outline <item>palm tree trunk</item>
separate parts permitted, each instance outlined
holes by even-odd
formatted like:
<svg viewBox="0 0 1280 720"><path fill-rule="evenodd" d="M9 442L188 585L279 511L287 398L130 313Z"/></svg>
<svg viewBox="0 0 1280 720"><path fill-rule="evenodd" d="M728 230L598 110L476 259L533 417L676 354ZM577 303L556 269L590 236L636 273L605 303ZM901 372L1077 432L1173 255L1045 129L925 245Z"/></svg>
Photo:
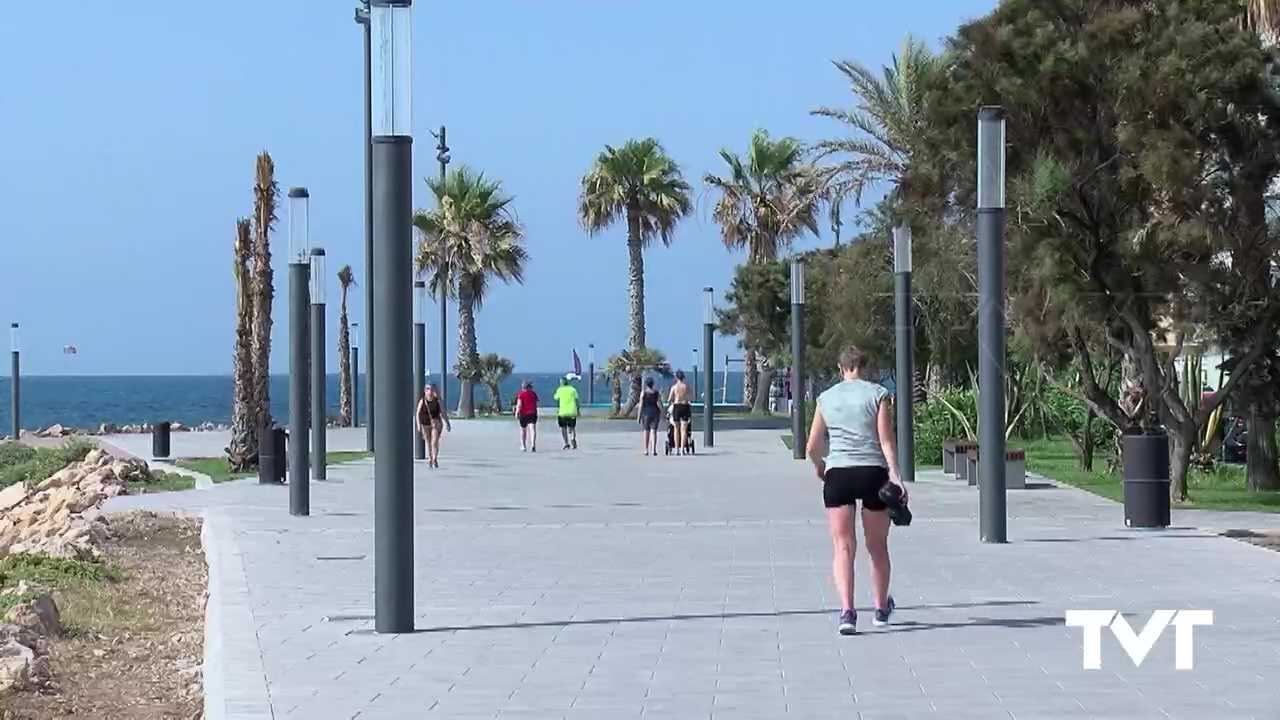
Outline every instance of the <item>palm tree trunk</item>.
<svg viewBox="0 0 1280 720"><path fill-rule="evenodd" d="M645 308L644 297L644 263L639 212L638 208L628 208L627 214L628 228L629 284L629 339L630 349L637 350L646 347ZM639 373L632 373L630 380L630 387L625 412L630 412L639 401L641 393L641 377Z"/></svg>
<svg viewBox="0 0 1280 720"><path fill-rule="evenodd" d="M340 415L340 425L344 427L350 427L352 423L352 375L350 361L350 334L347 307L347 290L344 286L341 291L339 340L338 345L340 381L339 393Z"/></svg>
<svg viewBox="0 0 1280 720"><path fill-rule="evenodd" d="M622 391L621 377L620 374L613 374L611 381L611 400L612 410L615 415L621 415Z"/></svg>
<svg viewBox="0 0 1280 720"><path fill-rule="evenodd" d="M759 384L759 372L757 352L749 348L744 350L743 361L743 404L749 408L754 408Z"/></svg>
<svg viewBox="0 0 1280 720"><path fill-rule="evenodd" d="M475 405L474 392L479 362L474 309L474 297L470 290L470 279L464 276L459 278L459 296L458 305L459 327L459 348L458 352L460 369L459 377L460 387L458 415L463 418L475 418Z"/></svg>
<svg viewBox="0 0 1280 720"><path fill-rule="evenodd" d="M274 177L274 164L269 154L264 152L257 156L255 167L253 249L254 261L253 354L253 409L255 430L267 427L272 423L270 393L270 360L272 323L272 307L274 295L270 233L276 218L275 204L277 187Z"/></svg>
<svg viewBox="0 0 1280 720"><path fill-rule="evenodd" d="M233 411L230 443L227 449L229 469L235 472L242 472L256 465L258 449L257 425L253 401L254 391L253 320L253 277L251 271L251 226L249 220L241 220L237 222L235 253L236 307L237 314L235 352L233 358Z"/></svg>
<svg viewBox="0 0 1280 720"><path fill-rule="evenodd" d="M769 405L770 395L770 391L775 373L773 366L766 361L760 364L759 374L760 380L757 388L755 401L751 407L753 413L766 413L770 411Z"/></svg>
<svg viewBox="0 0 1280 720"><path fill-rule="evenodd" d="M503 411L499 385L496 383L488 383L488 390L491 397L491 402L493 410L495 414L501 415Z"/></svg>

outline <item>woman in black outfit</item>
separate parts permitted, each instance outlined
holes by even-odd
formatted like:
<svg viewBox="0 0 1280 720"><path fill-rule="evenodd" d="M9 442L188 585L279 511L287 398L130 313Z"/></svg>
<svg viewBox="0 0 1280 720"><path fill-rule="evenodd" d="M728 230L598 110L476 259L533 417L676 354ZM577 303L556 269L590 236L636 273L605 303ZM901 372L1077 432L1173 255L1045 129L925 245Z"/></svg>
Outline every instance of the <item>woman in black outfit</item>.
<svg viewBox="0 0 1280 720"><path fill-rule="evenodd" d="M439 450L442 431L445 427L451 432L451 424L433 384L427 384L417 405L415 415L417 430L423 437L427 447L429 467L439 467Z"/></svg>
<svg viewBox="0 0 1280 720"><path fill-rule="evenodd" d="M637 418L643 427L645 455L649 455L651 449L654 456L658 455L657 445L659 436L658 429L662 414L660 392L654 388L654 382L653 378L647 378L637 411Z"/></svg>

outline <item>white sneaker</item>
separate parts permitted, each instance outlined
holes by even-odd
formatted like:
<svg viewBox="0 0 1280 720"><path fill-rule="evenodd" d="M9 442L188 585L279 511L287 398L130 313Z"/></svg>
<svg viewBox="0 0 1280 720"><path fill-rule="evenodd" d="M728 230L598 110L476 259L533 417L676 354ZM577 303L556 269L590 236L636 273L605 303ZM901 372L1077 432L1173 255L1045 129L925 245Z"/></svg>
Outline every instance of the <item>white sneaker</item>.
<svg viewBox="0 0 1280 720"><path fill-rule="evenodd" d="M520 448L522 452L526 452L527 450L527 446L523 445L522 444Z"/></svg>

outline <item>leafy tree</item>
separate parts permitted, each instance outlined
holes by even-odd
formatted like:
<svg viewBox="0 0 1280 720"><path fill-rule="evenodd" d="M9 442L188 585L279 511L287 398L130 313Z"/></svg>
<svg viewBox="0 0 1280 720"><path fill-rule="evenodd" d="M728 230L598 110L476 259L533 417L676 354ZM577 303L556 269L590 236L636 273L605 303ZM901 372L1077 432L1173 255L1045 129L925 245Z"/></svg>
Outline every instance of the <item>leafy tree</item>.
<svg viewBox="0 0 1280 720"><path fill-rule="evenodd" d="M582 180L579 213L581 223L590 234L596 235L619 221L626 222L629 265L628 285L629 295L629 348L634 352L646 347L643 250L656 239L668 247L672 242L676 225L692 212L691 189L677 163L669 157L655 138L630 140L620 147L606 146ZM641 390L639 378L633 376L625 412L629 413L639 401Z"/></svg>
<svg viewBox="0 0 1280 720"><path fill-rule="evenodd" d="M337 273L340 290L340 315L338 347L340 383L339 391L340 417L340 426L347 427L352 426L353 412L352 404L353 394L353 381L351 363L350 328L347 304L349 291L356 283L354 274L350 265L344 265Z"/></svg>
<svg viewBox="0 0 1280 720"><path fill-rule="evenodd" d="M951 67L926 100L933 132L951 132L944 161L930 169L951 178L952 213L973 215L974 106L987 103L1004 105L1007 112L1010 289L1018 307L1042 310L1015 316L1041 357L1070 358L1081 371L1077 394L1103 417L1124 430L1161 423L1171 436L1172 499L1186 500L1186 470L1199 428L1261 355L1274 329L1275 299L1246 276L1257 262L1223 267L1221 255L1270 257L1270 240L1253 207L1276 173L1276 128L1259 73L1263 57L1256 37L1240 29L1241 3L1217 0L1173 0L1156 4L1110 0L1007 0L988 16L962 27L950 44ZM1188 408L1179 395L1174 363L1188 331L1198 324L1232 338L1244 352L1240 371L1201 408ZM1123 353L1140 378L1143 412L1131 413L1107 390L1094 361L1099 340ZM1257 304L1240 303L1241 293L1255 292Z"/></svg>
<svg viewBox="0 0 1280 720"><path fill-rule="evenodd" d="M724 148L719 154L729 168L723 177L708 173L704 178L705 185L720 193L712 215L721 229L722 240L729 249L746 249L748 264L755 264L776 261L781 250L788 249L795 240L808 232L819 234L817 219L826 194L823 180L817 170L806 162L804 150L800 142L790 137L772 140L766 130L756 130L751 137L746 158ZM757 352L762 349L748 326L742 342L744 353L744 402L758 412L765 410L766 394L757 394L758 383L768 388L772 372L770 368L763 379L758 374Z"/></svg>
<svg viewBox="0 0 1280 720"><path fill-rule="evenodd" d="M457 298L459 320L459 352L455 371L460 380L459 416L469 418L475 415L474 387L481 377L475 318L492 280L521 283L528 255L524 245L524 229L515 216L512 205L514 198L504 192L501 182L490 179L466 165L453 170L443 179L428 179L427 183L436 200L436 209L417 211L413 221L419 235L416 271L429 276L428 287L435 297L443 293Z"/></svg>

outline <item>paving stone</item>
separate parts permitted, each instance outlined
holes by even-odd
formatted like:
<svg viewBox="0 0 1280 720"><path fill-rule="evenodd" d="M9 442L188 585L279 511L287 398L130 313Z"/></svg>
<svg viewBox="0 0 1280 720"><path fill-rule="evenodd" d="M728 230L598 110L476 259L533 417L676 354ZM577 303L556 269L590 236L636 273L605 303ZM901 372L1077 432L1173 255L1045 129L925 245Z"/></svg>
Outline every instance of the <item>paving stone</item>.
<svg viewBox="0 0 1280 720"><path fill-rule="evenodd" d="M859 636L837 637L827 532L817 486L806 466L791 459L774 432L727 431L695 458L640 459L633 434L594 427L581 435L582 450L520 454L508 423L459 422L447 439L440 470L415 466L415 581L419 632L394 637L373 634L372 463L331 468L332 483L312 484L312 517L290 518L286 489L234 482L207 490L126 500L155 508L205 509L212 520L220 583L221 678L224 712L212 720L264 717L347 718L730 718L899 719L1276 718L1280 705L1280 627L1274 611L1280 556L1195 529L1267 522L1269 517L1177 511L1174 531L1125 531L1119 506L1072 489L1051 487L1009 492L1009 545L979 543L975 490L926 470L912 492L915 523L893 531L895 625L872 628L867 562L858 557ZM1120 609L1137 626L1156 609L1213 609L1217 624L1195 630L1195 669L1175 670L1173 631L1162 635L1141 667L1135 667L1113 636L1103 633L1101 670L1081 670L1082 631L1064 626L1064 612L1071 608ZM317 558L362 555L364 559L336 562Z"/></svg>

